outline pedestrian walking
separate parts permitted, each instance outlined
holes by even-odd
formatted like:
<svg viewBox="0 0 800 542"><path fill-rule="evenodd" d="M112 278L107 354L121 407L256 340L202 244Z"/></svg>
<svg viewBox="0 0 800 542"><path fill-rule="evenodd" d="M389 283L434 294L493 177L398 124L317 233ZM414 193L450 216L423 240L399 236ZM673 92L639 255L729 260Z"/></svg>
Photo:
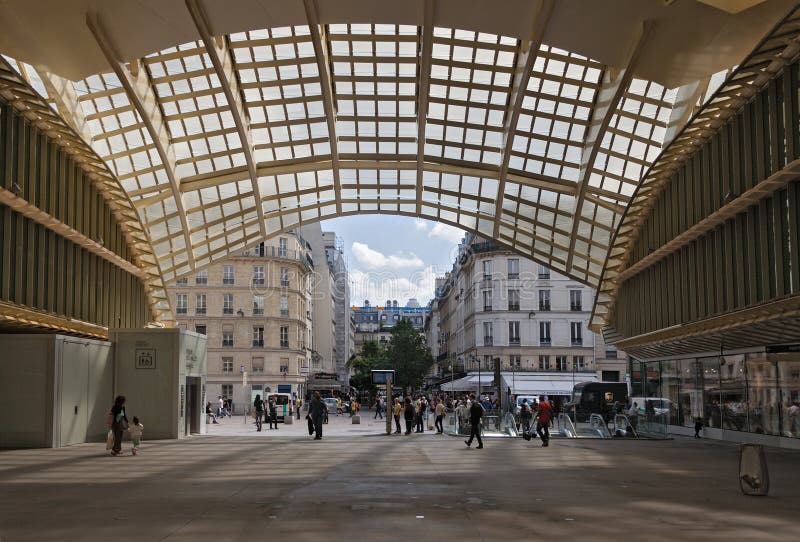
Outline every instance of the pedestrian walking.
<svg viewBox="0 0 800 542"><path fill-rule="evenodd" d="M392 411L396 428L395 434L400 434L401 432L400 415L402 410L402 406L398 397L395 397Z"/></svg>
<svg viewBox="0 0 800 542"><path fill-rule="evenodd" d="M701 438L700 433L699 435L700 432L703 428L703 419L700 417L696 417L695 420L694 430L695 430L694 438L698 438L697 439Z"/></svg>
<svg viewBox="0 0 800 542"><path fill-rule="evenodd" d="M530 433L532 416L532 411L527 399L523 399L520 409L520 418L521 426L523 433Z"/></svg>
<svg viewBox="0 0 800 542"><path fill-rule="evenodd" d="M424 420L425 416L426 404L424 397L419 397L417 404L417 409L416 428L416 433L424 433Z"/></svg>
<svg viewBox="0 0 800 542"><path fill-rule="evenodd" d="M549 446L549 438L550 440L549 427L552 417L552 408L551 403L547 400L546 396L541 396L537 409L537 433L542 441L542 446L545 447Z"/></svg>
<svg viewBox="0 0 800 542"><path fill-rule="evenodd" d="M322 400L319 392L314 392L309 409L309 413L315 429L315 435L314 440L322 440L322 426L325 412L328 410L325 404Z"/></svg>
<svg viewBox="0 0 800 542"><path fill-rule="evenodd" d="M382 420L383 419L382 406L382 399L379 395L376 400L376 405L375 407L376 411L374 419L378 419L379 416Z"/></svg>
<svg viewBox="0 0 800 542"><path fill-rule="evenodd" d="M115 398L114 404L109 414L109 427L113 433L113 444L111 454L115 456L123 455L122 449L122 440L124 431L128 429L128 420L125 411L125 404L126 400L125 396L120 395Z"/></svg>
<svg viewBox="0 0 800 542"><path fill-rule="evenodd" d="M412 402L410 397L405 397L405 404L404 415L405 419L406 429L405 435L410 435L412 431L412 426L416 413Z"/></svg>
<svg viewBox="0 0 800 542"><path fill-rule="evenodd" d="M262 400L260 394L257 394L255 398L254 403L255 415L257 432L262 432L262 419L264 415L264 405Z"/></svg>
<svg viewBox="0 0 800 542"><path fill-rule="evenodd" d="M295 400L295 406L296 416L298 420L300 419L301 401L298 395Z"/></svg>
<svg viewBox="0 0 800 542"><path fill-rule="evenodd" d="M277 409L275 399L274 397L270 397L268 401L269 429L278 429L277 420Z"/></svg>
<svg viewBox="0 0 800 542"><path fill-rule="evenodd" d="M480 434L482 417L483 417L485 411L483 406L476 400L474 395L471 396L472 402L469 412L471 429L469 439L465 440L465 444L470 447L474 438L477 438L478 444L477 449L482 449L483 447L482 440Z"/></svg>
<svg viewBox="0 0 800 542"><path fill-rule="evenodd" d="M437 434L443 434L443 419L445 412L445 407L443 401L439 400L436 402L435 413L435 425Z"/></svg>
<svg viewBox="0 0 800 542"><path fill-rule="evenodd" d="M131 436L132 444L132 450L131 448L132 455L137 455L141 445L141 441L144 427L140 420L137 416L133 416L133 424L129 430Z"/></svg>

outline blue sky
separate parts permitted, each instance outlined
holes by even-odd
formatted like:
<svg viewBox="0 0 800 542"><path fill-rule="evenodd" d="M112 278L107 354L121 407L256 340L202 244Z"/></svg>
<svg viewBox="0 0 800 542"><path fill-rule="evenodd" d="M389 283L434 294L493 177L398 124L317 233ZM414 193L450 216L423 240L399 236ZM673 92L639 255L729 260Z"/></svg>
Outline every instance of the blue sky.
<svg viewBox="0 0 800 542"><path fill-rule="evenodd" d="M366 298L374 304L382 304L388 299L396 299L403 306L409 298L414 297L424 306L434 295L434 278L442 275L451 268L458 244L465 233L461 230L444 224L403 216L374 214L343 217L321 222L323 231L334 231L344 241L344 250L351 281L351 304L362 304Z"/></svg>

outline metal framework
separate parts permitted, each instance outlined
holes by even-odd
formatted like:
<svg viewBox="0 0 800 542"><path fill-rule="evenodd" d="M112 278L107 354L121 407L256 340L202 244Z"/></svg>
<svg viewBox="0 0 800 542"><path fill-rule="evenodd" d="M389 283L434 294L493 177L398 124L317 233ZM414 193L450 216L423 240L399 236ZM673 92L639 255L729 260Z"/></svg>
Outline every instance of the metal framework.
<svg viewBox="0 0 800 542"><path fill-rule="evenodd" d="M669 88L634 75L650 26L643 23L631 38L629 48L615 66L546 43L557 9L555 0L539 0L526 39L437 25L437 0L420 0L417 25L328 23L316 0L303 0L306 24L215 34L212 6L187 0L185 7L199 38L125 62L99 16L90 12L86 22L111 69L73 83L9 58L21 86L27 83L26 100L35 101L62 124L98 175L130 224L150 276L170 281L278 233L312 221L358 213L384 213L417 216L450 224L495 240L581 282L600 289L596 323L606 322L634 232L660 179L671 171L663 165L718 120L697 118L652 168L663 144L671 138L714 84L710 79L686 88ZM738 103L728 85L714 95L713 112Z"/></svg>

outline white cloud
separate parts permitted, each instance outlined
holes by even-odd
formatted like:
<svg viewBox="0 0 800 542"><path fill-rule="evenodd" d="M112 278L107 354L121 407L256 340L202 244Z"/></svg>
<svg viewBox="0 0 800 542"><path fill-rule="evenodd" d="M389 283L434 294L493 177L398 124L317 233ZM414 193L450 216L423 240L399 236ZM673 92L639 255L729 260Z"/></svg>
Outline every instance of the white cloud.
<svg viewBox="0 0 800 542"><path fill-rule="evenodd" d="M405 305L409 298L416 298L422 306L434 296L436 274L432 265L422 269L405 275L401 275L390 270L382 271L362 271L358 269L351 269L349 273L351 285L351 303L361 305L365 300L369 300L373 305L382 305L387 300L397 300L399 304Z"/></svg>
<svg viewBox="0 0 800 542"><path fill-rule="evenodd" d="M405 255L390 255L388 256L381 252L370 248L366 243L354 242L352 245L352 254L361 266L368 269L393 268L419 268L424 266L424 262L414 254Z"/></svg>
<svg viewBox="0 0 800 542"><path fill-rule="evenodd" d="M416 230L422 232L427 231L428 227L427 221L417 218L415 219L414 220L414 226Z"/></svg>
<svg viewBox="0 0 800 542"><path fill-rule="evenodd" d="M428 233L428 236L432 238L437 237L453 243L457 243L460 242L464 235L464 231L458 228L442 223L436 223Z"/></svg>

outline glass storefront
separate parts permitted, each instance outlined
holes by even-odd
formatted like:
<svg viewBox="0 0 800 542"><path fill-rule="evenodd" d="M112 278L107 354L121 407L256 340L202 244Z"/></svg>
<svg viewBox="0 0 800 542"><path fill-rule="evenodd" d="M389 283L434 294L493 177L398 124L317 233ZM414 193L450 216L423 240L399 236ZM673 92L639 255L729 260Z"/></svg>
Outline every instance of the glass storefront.
<svg viewBox="0 0 800 542"><path fill-rule="evenodd" d="M632 396L661 397L669 407L669 424L692 428L699 417L705 426L731 431L800 438L800 354L771 354L762 352L653 362L631 360Z"/></svg>

